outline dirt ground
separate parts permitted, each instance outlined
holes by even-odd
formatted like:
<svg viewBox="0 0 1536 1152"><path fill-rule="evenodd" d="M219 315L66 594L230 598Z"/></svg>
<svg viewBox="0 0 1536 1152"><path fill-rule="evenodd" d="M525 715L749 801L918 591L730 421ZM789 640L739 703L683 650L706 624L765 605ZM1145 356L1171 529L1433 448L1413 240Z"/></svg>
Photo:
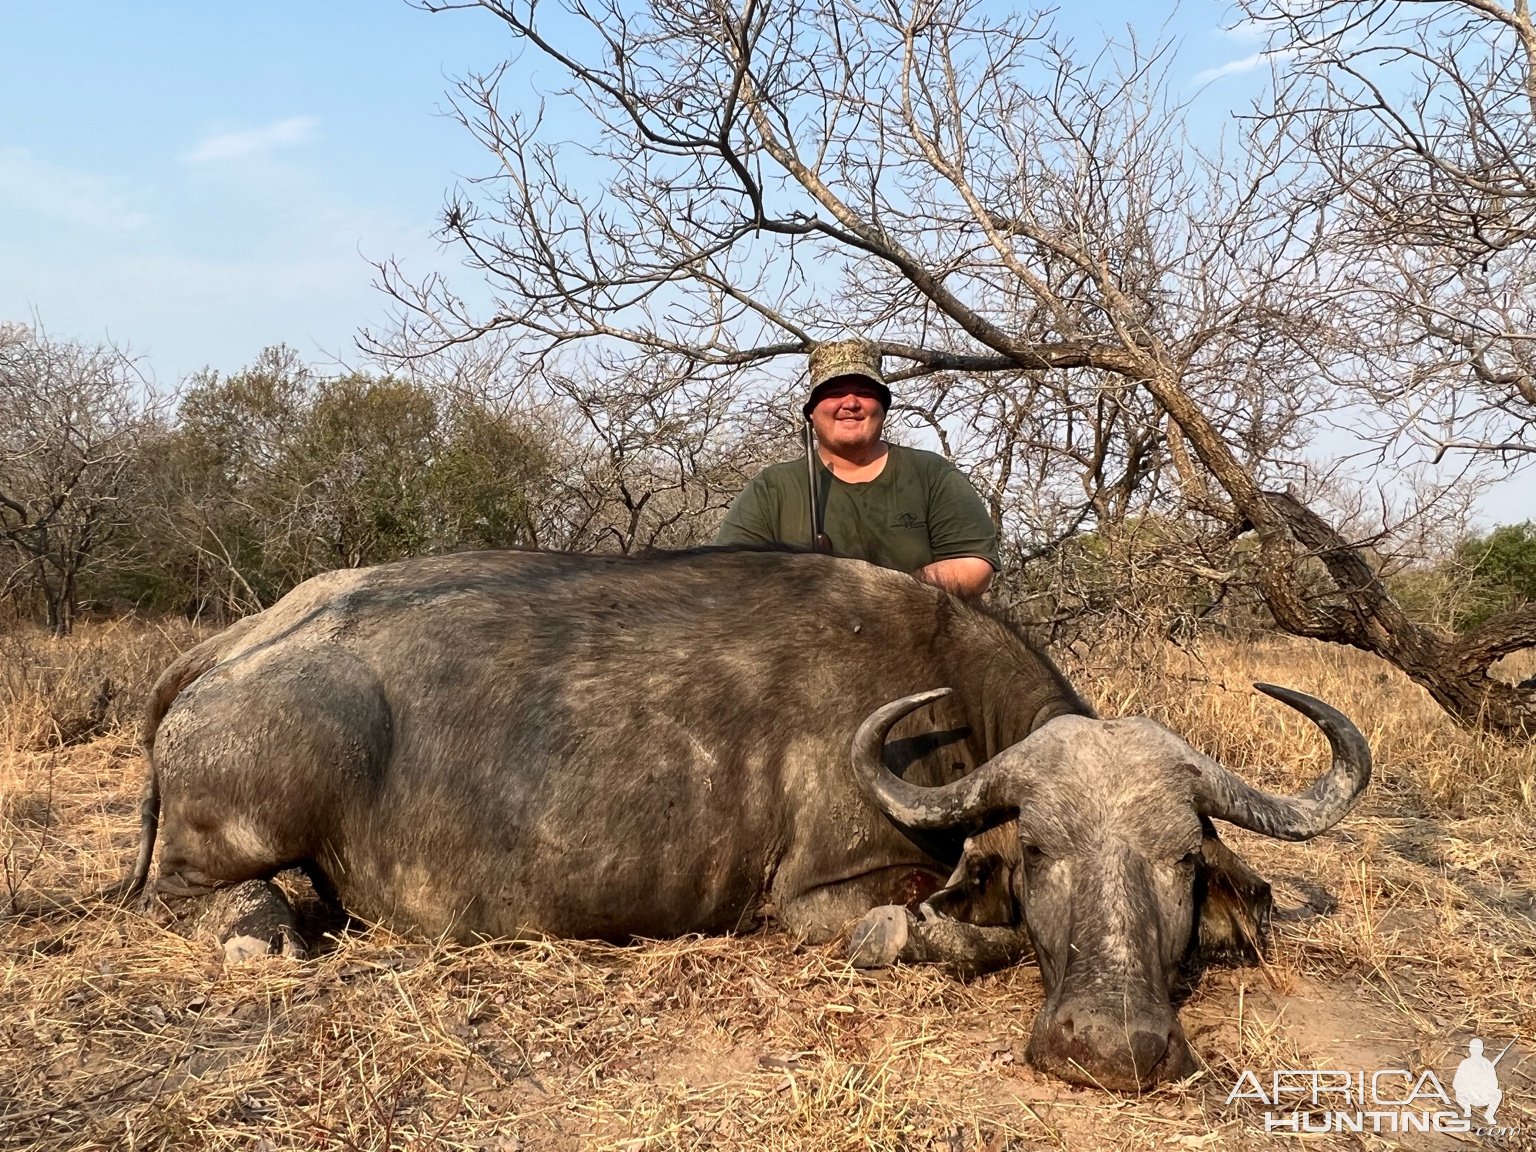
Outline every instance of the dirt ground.
<svg viewBox="0 0 1536 1152"><path fill-rule="evenodd" d="M315 901L305 904L314 958L227 966L211 946L183 939L136 912L70 902L119 875L132 860L141 767L132 719L148 676L190 637L182 631L114 624L63 642L35 639L0 680L0 1149L796 1149L1271 1148L1300 1138L1316 1148L1536 1148L1536 752L1456 731L1413 685L1368 656L1294 642L1210 643L1196 652L1140 646L1063 659L1104 714L1151 714L1248 777L1271 788L1300 789L1326 764L1325 746L1303 721L1247 688L1259 678L1320 694L1355 717L1376 752L1376 777L1362 805L1332 834L1297 846L1228 830L1228 842L1275 885L1278 916L1265 965L1207 972L1180 1012L1203 1069L1192 1079L1134 1097L1069 1086L1031 1070L1022 1053L1042 992L1032 963L967 984L925 967L855 972L836 945L809 948L780 933L609 946L573 942L463 946L400 939L383 930L328 922ZM1447 1090L1473 1036L1483 1039L1504 1093L1493 1133L1266 1135L1265 1112L1301 1124L1293 1110L1231 1096L1245 1070L1268 1092L1276 1070L1404 1070L1426 1090L1428 1070ZM119 685L95 722L102 678ZM1406 1093L1406 1082L1387 1077L1382 1092Z"/></svg>

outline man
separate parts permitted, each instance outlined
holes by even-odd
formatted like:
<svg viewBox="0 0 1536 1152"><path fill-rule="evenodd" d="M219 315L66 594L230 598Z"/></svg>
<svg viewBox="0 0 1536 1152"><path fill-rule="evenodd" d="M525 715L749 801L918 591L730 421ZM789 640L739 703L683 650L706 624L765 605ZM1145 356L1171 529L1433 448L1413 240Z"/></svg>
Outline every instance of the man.
<svg viewBox="0 0 1536 1152"><path fill-rule="evenodd" d="M881 436L892 397L882 375L879 349L864 340L845 340L817 345L810 354L809 396L801 412L814 430L817 525L811 520L810 471L805 462L796 460L773 465L759 473L735 499L715 540L719 544L768 544L778 542L812 545L820 533L833 552L903 571L966 598L984 593L999 565L996 530L982 501L966 477L941 455L886 443Z"/></svg>

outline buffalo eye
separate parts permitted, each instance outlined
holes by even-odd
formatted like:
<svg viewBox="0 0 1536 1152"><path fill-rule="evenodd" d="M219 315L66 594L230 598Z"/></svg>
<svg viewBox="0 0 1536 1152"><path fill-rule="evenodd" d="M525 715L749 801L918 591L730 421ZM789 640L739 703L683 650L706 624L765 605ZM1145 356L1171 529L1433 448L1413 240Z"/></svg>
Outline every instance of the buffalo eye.
<svg viewBox="0 0 1536 1152"><path fill-rule="evenodd" d="M1178 859L1177 864L1180 868L1193 868L1199 864L1202 858L1201 848L1197 847L1190 850Z"/></svg>
<svg viewBox="0 0 1536 1152"><path fill-rule="evenodd" d="M1030 844L1024 844L1022 853L1024 865L1031 868L1038 867L1045 859L1045 855L1037 846Z"/></svg>

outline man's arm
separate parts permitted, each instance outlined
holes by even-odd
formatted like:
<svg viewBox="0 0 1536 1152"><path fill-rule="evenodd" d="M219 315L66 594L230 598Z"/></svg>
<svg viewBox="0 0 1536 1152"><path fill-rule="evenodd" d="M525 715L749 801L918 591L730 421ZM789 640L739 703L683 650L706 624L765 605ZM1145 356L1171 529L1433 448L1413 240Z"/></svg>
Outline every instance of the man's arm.
<svg viewBox="0 0 1536 1152"><path fill-rule="evenodd" d="M963 556L933 562L913 574L920 580L935 585L963 598L979 597L989 587L994 575L994 568L988 560L972 556Z"/></svg>
<svg viewBox="0 0 1536 1152"><path fill-rule="evenodd" d="M920 579L943 588L963 598L979 597L990 585L999 565L997 533L987 507L967 477L947 461L931 495L928 517L930 540L935 560L914 574Z"/></svg>

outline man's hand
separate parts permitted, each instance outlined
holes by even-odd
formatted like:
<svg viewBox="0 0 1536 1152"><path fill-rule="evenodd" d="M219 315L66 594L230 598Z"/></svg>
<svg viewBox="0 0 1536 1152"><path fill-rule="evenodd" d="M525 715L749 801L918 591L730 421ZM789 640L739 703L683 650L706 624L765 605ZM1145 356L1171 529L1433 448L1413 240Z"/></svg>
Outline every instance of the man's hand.
<svg viewBox="0 0 1536 1152"><path fill-rule="evenodd" d="M994 571L989 561L978 557L957 557L951 559L936 561L913 573L918 579L945 589L958 596L968 599L979 597L990 585Z"/></svg>

